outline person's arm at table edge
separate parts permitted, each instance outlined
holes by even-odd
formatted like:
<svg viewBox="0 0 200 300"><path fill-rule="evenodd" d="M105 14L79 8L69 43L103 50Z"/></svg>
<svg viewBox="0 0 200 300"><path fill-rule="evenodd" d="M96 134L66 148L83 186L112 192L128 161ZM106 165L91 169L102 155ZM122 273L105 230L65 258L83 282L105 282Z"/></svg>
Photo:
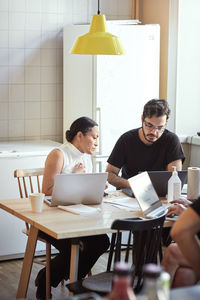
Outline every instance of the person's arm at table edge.
<svg viewBox="0 0 200 300"><path fill-rule="evenodd" d="M108 182L114 186L120 188L130 188L130 186L128 180L120 177L118 176L120 169L108 163L106 170L107 173L108 171ZM173 170L172 166L176 166L177 171L182 170L182 162L181 160L177 160L172 162L167 165L167 170L171 171Z"/></svg>
<svg viewBox="0 0 200 300"><path fill-rule="evenodd" d="M172 237L177 243L181 251L195 272L199 280L200 278L200 243L197 238L196 235L200 230L200 216L190 207L184 211L176 222L172 228L171 233L170 233Z"/></svg>
<svg viewBox="0 0 200 300"><path fill-rule="evenodd" d="M106 170L107 173L108 171L108 182L114 186L120 188L130 188L130 186L128 180L125 179L118 176L120 169L108 163Z"/></svg>
<svg viewBox="0 0 200 300"><path fill-rule="evenodd" d="M173 171L173 166L176 166L176 170L179 171L183 170L182 169L182 160L180 159L178 160L174 160L176 161L170 162L167 166L167 170L169 171Z"/></svg>

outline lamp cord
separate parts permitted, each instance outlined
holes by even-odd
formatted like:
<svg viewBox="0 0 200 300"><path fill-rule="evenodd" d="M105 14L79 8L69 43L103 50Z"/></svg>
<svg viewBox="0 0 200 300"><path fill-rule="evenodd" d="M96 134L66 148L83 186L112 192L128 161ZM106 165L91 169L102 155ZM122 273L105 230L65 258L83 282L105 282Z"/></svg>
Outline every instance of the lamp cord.
<svg viewBox="0 0 200 300"><path fill-rule="evenodd" d="M99 1L99 0L98 1L98 9L97 14L99 15L100 14Z"/></svg>

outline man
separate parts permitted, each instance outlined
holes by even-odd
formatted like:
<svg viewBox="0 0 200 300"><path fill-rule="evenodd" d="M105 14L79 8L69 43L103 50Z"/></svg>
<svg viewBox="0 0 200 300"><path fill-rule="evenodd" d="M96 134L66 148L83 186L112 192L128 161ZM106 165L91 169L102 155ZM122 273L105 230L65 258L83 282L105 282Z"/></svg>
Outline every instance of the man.
<svg viewBox="0 0 200 300"><path fill-rule="evenodd" d="M115 145L113 150L108 160L108 165L106 170L108 173L108 182L118 188L128 188L130 187L127 179L137 174L141 171L166 170L172 171L172 166L176 166L177 171L182 169L182 163L185 158L179 139L175 134L167 130L166 127L170 112L167 101L162 99L153 99L145 104L141 119L142 121L142 127L128 131L121 136ZM122 172L121 178L119 175L120 169Z"/></svg>
<svg viewBox="0 0 200 300"><path fill-rule="evenodd" d="M192 203L192 205L183 212L175 223L171 231L171 235L173 239L177 242L172 244L166 249L162 264L167 272L170 274L171 282L171 287L179 287L183 286L194 285L200 278L200 246L199 239L197 239L197 233L200 238L200 196L199 199Z"/></svg>

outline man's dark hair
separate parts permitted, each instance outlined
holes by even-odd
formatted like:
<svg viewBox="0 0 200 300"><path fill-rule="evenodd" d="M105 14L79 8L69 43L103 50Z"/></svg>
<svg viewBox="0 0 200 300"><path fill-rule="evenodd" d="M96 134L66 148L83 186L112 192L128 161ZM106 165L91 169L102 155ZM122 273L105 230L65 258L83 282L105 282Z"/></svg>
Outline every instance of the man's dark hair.
<svg viewBox="0 0 200 300"><path fill-rule="evenodd" d="M86 135L94 126L98 126L98 124L93 120L87 117L81 117L77 119L71 124L69 131L68 129L65 134L65 135L68 142L72 142L72 141L76 135L79 131L82 132L83 135Z"/></svg>
<svg viewBox="0 0 200 300"><path fill-rule="evenodd" d="M163 99L153 99L149 101L145 104L143 111L143 121L147 116L147 118L151 118L154 116L159 117L165 115L166 115L168 121L168 119L170 114L170 110L167 101Z"/></svg>

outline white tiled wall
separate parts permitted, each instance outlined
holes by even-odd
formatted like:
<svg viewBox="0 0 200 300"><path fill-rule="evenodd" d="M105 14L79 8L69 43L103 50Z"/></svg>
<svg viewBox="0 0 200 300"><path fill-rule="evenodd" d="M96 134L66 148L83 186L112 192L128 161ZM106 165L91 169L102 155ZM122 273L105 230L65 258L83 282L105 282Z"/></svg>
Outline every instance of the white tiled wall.
<svg viewBox="0 0 200 300"><path fill-rule="evenodd" d="M90 22L93 14L97 12L97 0L0 0L0 140L49 139L58 141L62 141L62 106L63 96L62 87L63 83L62 68L63 59L62 46L62 31L65 24ZM100 5L101 13L105 14L107 19L130 19L131 15L131 0L101 0Z"/></svg>

